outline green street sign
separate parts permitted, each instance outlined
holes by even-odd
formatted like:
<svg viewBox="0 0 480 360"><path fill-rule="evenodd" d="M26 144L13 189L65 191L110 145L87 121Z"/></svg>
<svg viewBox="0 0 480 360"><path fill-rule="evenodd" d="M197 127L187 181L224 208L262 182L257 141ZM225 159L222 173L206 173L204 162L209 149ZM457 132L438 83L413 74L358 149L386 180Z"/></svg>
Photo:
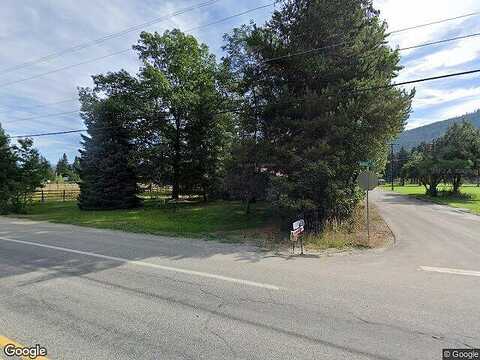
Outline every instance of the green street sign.
<svg viewBox="0 0 480 360"><path fill-rule="evenodd" d="M366 161L360 161L359 164L361 166L367 167L371 167L373 165L373 161L372 160L368 160Z"/></svg>

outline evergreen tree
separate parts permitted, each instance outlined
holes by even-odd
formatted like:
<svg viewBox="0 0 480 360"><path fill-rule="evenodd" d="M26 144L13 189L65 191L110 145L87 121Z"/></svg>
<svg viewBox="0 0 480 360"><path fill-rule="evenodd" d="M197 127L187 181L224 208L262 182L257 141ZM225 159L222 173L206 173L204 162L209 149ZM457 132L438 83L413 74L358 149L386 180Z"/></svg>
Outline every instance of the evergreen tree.
<svg viewBox="0 0 480 360"><path fill-rule="evenodd" d="M12 195L15 189L15 181L17 169L16 166L16 157L10 145L9 140L1 126L0 127L0 214L6 214L10 209Z"/></svg>
<svg viewBox="0 0 480 360"><path fill-rule="evenodd" d="M56 173L58 176L65 177L70 177L72 172L72 169L69 163L67 155L64 153L61 159L57 162L56 169Z"/></svg>
<svg viewBox="0 0 480 360"><path fill-rule="evenodd" d="M20 139L17 146L14 147L17 168L15 178L15 190L12 199L12 211L19 213L25 212L27 208L31 203L33 193L48 179L49 175L50 165L46 159L42 157L37 149L33 148L33 140L28 138L26 139Z"/></svg>
<svg viewBox="0 0 480 360"><path fill-rule="evenodd" d="M80 168L81 170L80 161L80 157L76 156L75 157L73 164L71 166L71 171L70 180L77 183L80 181Z"/></svg>
<svg viewBox="0 0 480 360"><path fill-rule="evenodd" d="M254 96L259 105L257 135L264 147L263 167L275 176L272 198L280 208L297 213L306 209L316 209L324 218L331 217L341 219L348 217L359 199L356 183L362 160L373 160L377 169L382 169L385 163L389 142L394 139L403 128L410 111L412 95L393 87L366 91L365 89L389 86L401 70L399 52L388 48L386 27L369 0L287 0L274 14L271 20L264 27L250 26L242 39L234 38L241 46L231 47L236 51L230 52L232 72L241 74L240 81L251 75L236 70L244 63L251 63L256 70L253 75L256 79L255 88L247 87L239 97L250 98ZM237 61L248 56L248 61Z"/></svg>
<svg viewBox="0 0 480 360"><path fill-rule="evenodd" d="M90 89L80 89L80 99L82 103L82 116L87 126L89 136L83 136L83 150L81 150L80 167L80 193L78 207L83 210L106 209L123 209L139 207L141 201L137 196L138 190L136 174L130 160L133 149L130 132L127 126L129 113L120 96L112 96L105 99L99 99Z"/></svg>

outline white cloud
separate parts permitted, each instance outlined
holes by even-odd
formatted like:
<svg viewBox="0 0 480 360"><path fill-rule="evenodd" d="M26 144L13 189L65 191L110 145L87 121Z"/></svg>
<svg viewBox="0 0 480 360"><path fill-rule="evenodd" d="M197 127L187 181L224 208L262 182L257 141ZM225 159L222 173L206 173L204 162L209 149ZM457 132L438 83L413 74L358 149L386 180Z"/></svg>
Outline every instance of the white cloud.
<svg viewBox="0 0 480 360"><path fill-rule="evenodd" d="M172 13L202 3L197 0L149 0L145 1L123 0L98 1L94 0L61 0L25 0L21 2L14 0L2 0L2 9L0 13L0 37L4 51L0 52L0 122L9 134L24 134L84 127L78 115L43 118L33 121L12 122L13 118L27 118L77 109L79 104L74 102L57 106L26 111L21 108L77 97L77 86L91 86L91 75L124 68L133 73L137 72L139 64L133 52L114 56L12 85L1 87L3 83L26 78L103 56L132 46L137 41L139 30L91 47L9 73L1 73L6 68L56 52ZM249 0L243 1L223 0L206 7L189 12L145 28L145 30L162 32L168 28L178 27L184 31L270 2L266 0ZM207 43L212 51L220 55L223 34L231 29L254 18L258 23L263 23L272 11L271 7L208 28L192 31L201 41ZM70 158L78 149L79 135L50 138L41 138L36 142L42 152L55 161L66 150Z"/></svg>
<svg viewBox="0 0 480 360"><path fill-rule="evenodd" d="M418 109L429 108L433 106L464 99L469 99L473 97L480 97L480 87L458 88L445 90L428 87L424 87L419 91L418 96L416 96L414 100L415 108Z"/></svg>
<svg viewBox="0 0 480 360"><path fill-rule="evenodd" d="M441 119L446 119L463 115L473 112L479 109L480 107L480 102L477 98L473 100L467 101L460 103L460 104L449 107L440 113Z"/></svg>
<svg viewBox="0 0 480 360"><path fill-rule="evenodd" d="M417 92L413 104L414 112L406 128L411 128L446 119L479 109L480 103L476 98L480 95L480 83L478 75L473 75L412 85L407 88L416 88ZM441 45L415 50L401 52L403 69L397 79L398 82L468 70L480 67L480 42L478 38L472 38ZM375 4L381 11L381 15L389 24L389 29L394 30L437 21L475 12L480 10L479 0L463 0L459 1L443 0L375 0ZM389 40L393 47L405 47L478 32L480 31L478 17L468 17L392 35Z"/></svg>
<svg viewBox="0 0 480 360"><path fill-rule="evenodd" d="M0 70L88 41L173 12L179 9L198 4L199 0L150 0L146 1L122 0L99 1L95 0L84 0L80 3L76 0L23 0L2 0L2 10L0 14L0 37L4 51L0 52ZM12 111L0 114L0 123L15 117L25 117L68 111L78 108L78 103L62 104L61 106L34 110L32 114L19 108L77 97L76 86L91 86L90 75L125 68L131 72L136 72L138 65L134 52L115 56L31 80L0 88L0 109L13 106ZM375 5L382 11L381 16L388 21L390 31L480 10L479 0L374 0ZM466 77L467 82L448 89L436 82L418 86L413 110L421 110L421 118L414 113L409 126L431 121L440 120L439 116L449 116L457 111L461 113L475 107L474 96L480 95L480 84L472 77ZM439 47L424 58L416 57L417 51L403 52L403 56L408 55L402 63L405 67L398 80L410 79L462 68L465 63L475 60L480 54L480 41L472 39L449 44L448 49ZM0 84L16 79L25 78L95 58L130 47L137 41L138 31L43 63L8 74L0 74ZM199 10L187 13L164 22L153 25L145 30L163 32L166 28L177 27L185 30L270 2L267 0L248 0L244 1L224 0ZM472 28L470 19L464 19L393 35L390 39L392 46L407 46L444 38L454 30L460 28L462 34L480 30ZM252 18L261 24L268 18L273 8L267 8L218 25L191 32L219 55L223 34L233 27L247 22ZM11 134L38 132L42 130L62 130L81 126L81 120L77 117L66 116L3 125ZM66 149L78 146L79 135L38 141L42 151L56 158ZM457 101L465 101L463 106Z"/></svg>

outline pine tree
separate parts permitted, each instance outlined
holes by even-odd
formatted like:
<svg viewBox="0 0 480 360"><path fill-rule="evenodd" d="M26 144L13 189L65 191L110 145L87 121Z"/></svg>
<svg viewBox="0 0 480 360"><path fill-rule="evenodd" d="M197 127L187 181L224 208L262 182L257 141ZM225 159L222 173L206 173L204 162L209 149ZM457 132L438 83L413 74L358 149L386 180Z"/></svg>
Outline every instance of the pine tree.
<svg viewBox="0 0 480 360"><path fill-rule="evenodd" d="M125 126L127 114L120 98L112 97L100 100L87 90L83 89L80 94L82 105L82 115L88 128L89 137L83 135L83 150L81 150L80 167L80 193L78 207L83 210L108 209L125 209L138 207L142 202L137 196L138 191L137 178L133 167L130 162L130 156L133 148L129 131Z"/></svg>
<svg viewBox="0 0 480 360"><path fill-rule="evenodd" d="M76 155L73 164L72 162L71 169L70 180L77 183L80 181L80 168L81 170L80 162L80 158L77 156Z"/></svg>
<svg viewBox="0 0 480 360"><path fill-rule="evenodd" d="M260 105L245 131L255 134L263 146L262 170L269 171L274 177L272 198L279 207L297 213L311 209L321 213L323 218L345 219L350 216L360 197L356 181L361 169L360 162L371 159L380 170L386 159L388 144L402 130L410 111L412 94L395 88L388 88L401 69L398 51L390 49L387 44L387 29L370 0L285 0L268 23L261 27L253 25L242 29L236 29L228 40L227 53L233 73L238 75L238 82L253 85L245 87L237 96L241 99L253 98ZM362 91L374 87L385 87L380 90ZM250 68L256 69L254 73L245 72Z"/></svg>
<svg viewBox="0 0 480 360"><path fill-rule="evenodd" d="M16 160L15 189L12 199L12 212L21 213L25 212L27 207L33 202L32 197L34 192L48 179L49 175L50 165L46 159L40 155L39 151L33 147L33 139L20 139L14 149Z"/></svg>
<svg viewBox="0 0 480 360"><path fill-rule="evenodd" d="M56 166L56 172L58 176L65 177L70 177L71 175L72 170L70 165L68 159L67 155L64 153L62 157L58 162Z"/></svg>

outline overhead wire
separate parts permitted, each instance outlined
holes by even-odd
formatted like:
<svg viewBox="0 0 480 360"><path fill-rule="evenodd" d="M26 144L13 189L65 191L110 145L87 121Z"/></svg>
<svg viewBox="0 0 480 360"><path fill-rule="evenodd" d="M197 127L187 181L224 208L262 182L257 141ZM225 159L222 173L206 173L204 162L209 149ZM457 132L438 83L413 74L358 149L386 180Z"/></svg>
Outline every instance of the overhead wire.
<svg viewBox="0 0 480 360"><path fill-rule="evenodd" d="M210 0L178 10L168 14L140 24L135 25L117 32L112 33L93 40L76 45L50 54L44 56L39 58L21 63L2 70L0 70L0 74L3 74L18 70L35 64L45 62L72 52L75 52L87 48L91 46L100 44L111 39L139 30L170 19L177 16L196 10L197 10L214 4L222 0Z"/></svg>
<svg viewBox="0 0 480 360"><path fill-rule="evenodd" d="M480 73L480 69L475 69L473 70L453 73L418 79L396 83L394 83L382 86L371 87L359 89L351 89L348 91L358 92L378 90L411 84L437 80L441 79ZM9 136L13 139L24 138L30 138L48 136L69 134L76 133L86 132L91 130L87 129L76 129L78 130L63 131L57 132L41 133L26 135L19 135ZM238 108L219 112L213 114L222 114L232 112L240 111L242 109ZM92 130L94 131L102 130L112 128L117 128L122 126L111 126L113 127L98 128Z"/></svg>
<svg viewBox="0 0 480 360"><path fill-rule="evenodd" d="M16 81L0 84L0 86L6 86L17 83L38 78L75 67L90 63L123 53L130 51L130 48L116 52L110 53L100 57L75 64L70 65L44 73ZM391 31L389 34L395 34L416 29L465 18L480 15L480 11L457 16L426 23L420 24ZM400 51L408 50L457 40L479 36L479 33L462 36L433 42L410 46L398 49ZM275 1L255 8L244 11L205 25L203 26L212 26L222 22L227 21L235 17L243 15L264 8L275 5ZM303 55L324 49L328 49L342 45L345 45L345 41L344 43L335 44L320 48L312 49L297 53L264 60L264 62L269 62L298 55ZM185 31L196 30L202 28L202 26L198 26L196 27ZM56 104L57 103L52 103L37 106L40 107L47 106ZM8 112L10 110L1 110L0 113ZM207 2L202 4L210 3L210 1ZM77 100L76 98L72 100Z"/></svg>

